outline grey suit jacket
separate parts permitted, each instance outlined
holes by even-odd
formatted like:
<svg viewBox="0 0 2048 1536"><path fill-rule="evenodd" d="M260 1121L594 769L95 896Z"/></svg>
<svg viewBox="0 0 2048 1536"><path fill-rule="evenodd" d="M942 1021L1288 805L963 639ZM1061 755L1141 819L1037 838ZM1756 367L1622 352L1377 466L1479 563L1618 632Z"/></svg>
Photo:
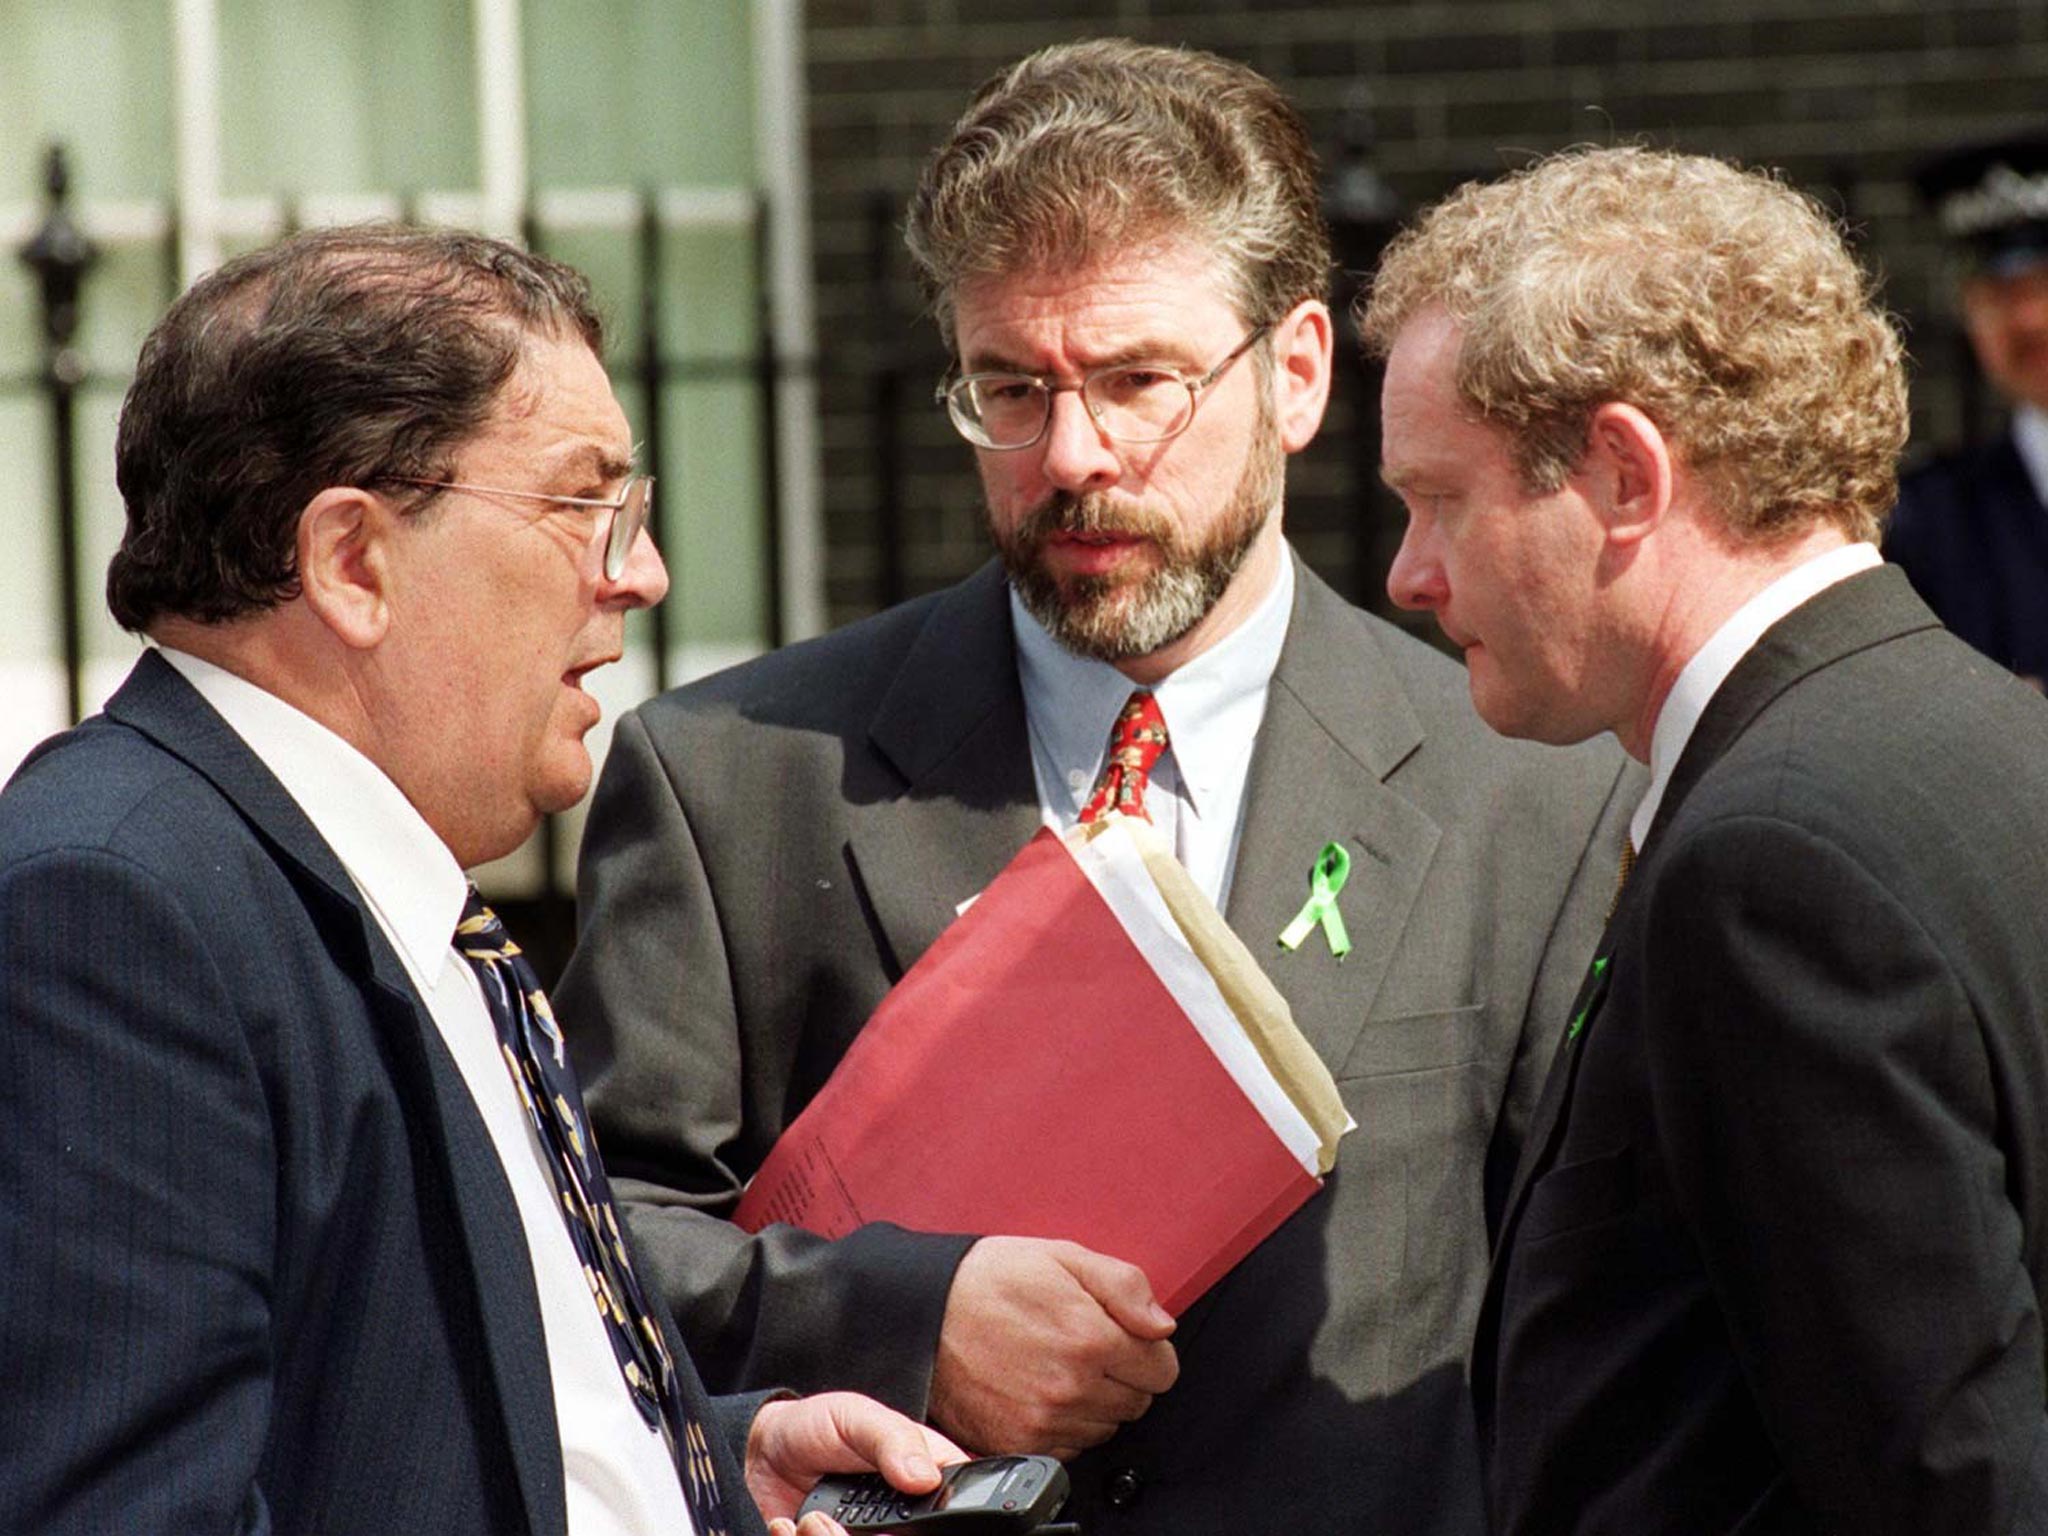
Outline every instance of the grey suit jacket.
<svg viewBox="0 0 2048 1536"><path fill-rule="evenodd" d="M1075 1506L1090 1531L1282 1529L1339 1520L1349 1530L1478 1532L1482 1518L1463 1362L1483 1283L1490 1224L1561 1019L1610 899L1628 794L1617 794L1620 755L1609 746L1560 752L1496 739L1474 716L1460 668L1344 603L1305 569L1255 753L1228 918L1267 966L1358 1118L1327 1187L1182 1317L1180 1382L1142 1420L1075 1464ZM581 944L557 1000L576 1047L608 1164L698 1361L712 1382L857 1387L921 1412L950 1276L969 1239L871 1226L833 1244L781 1227L750 1239L721 1219L780 1132L820 1086L887 989L1040 824L1003 582L993 566L954 588L654 700L621 720L583 844ZM1274 940L1304 899L1317 850L1338 837L1354 855L1343 908L1356 948L1340 965L1316 939L1289 955Z"/></svg>

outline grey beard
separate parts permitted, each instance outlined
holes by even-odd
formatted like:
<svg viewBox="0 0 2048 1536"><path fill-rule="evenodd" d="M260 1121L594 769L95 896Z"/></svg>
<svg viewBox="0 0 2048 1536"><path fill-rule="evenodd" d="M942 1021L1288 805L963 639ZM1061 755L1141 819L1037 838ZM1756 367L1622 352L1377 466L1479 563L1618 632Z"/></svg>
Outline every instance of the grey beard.
<svg viewBox="0 0 2048 1536"><path fill-rule="evenodd" d="M1136 511L1112 514L1103 499L1057 494L1034 510L1007 538L997 532L992 516L987 524L1011 580L1026 608L1062 647L1078 655L1113 663L1148 655L1178 640L1203 620L1228 589L1280 500L1283 460L1276 441L1264 430L1255 442L1222 520L1192 547L1169 519ZM1134 583L1103 577L1076 577L1062 585L1039 559L1047 538L1061 532L1123 532L1151 538L1162 554L1161 567Z"/></svg>
<svg viewBox="0 0 2048 1536"><path fill-rule="evenodd" d="M1112 663L1147 655L1183 637L1206 616L1230 585L1263 525L1264 517L1217 532L1231 535L1224 543L1212 542L1191 559L1169 549L1167 563L1135 584L1097 576L1076 577L1063 585L1038 564L1006 562L1012 581L1027 610L1069 652Z"/></svg>

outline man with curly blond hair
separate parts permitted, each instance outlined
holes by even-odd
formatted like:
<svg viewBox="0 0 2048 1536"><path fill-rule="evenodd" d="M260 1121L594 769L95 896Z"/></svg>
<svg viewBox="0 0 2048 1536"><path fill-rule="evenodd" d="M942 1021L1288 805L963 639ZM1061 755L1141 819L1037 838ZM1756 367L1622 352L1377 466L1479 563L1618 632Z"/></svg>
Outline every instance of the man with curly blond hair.
<svg viewBox="0 0 2048 1536"><path fill-rule="evenodd" d="M1562 744L1610 732L1652 772L1631 828L1634 865L1570 1016L1511 1189L1473 1353L1473 1385L1495 1529L1507 1536L1585 1532L1999 1532L2048 1530L2048 1446L2041 1319L2048 1245L2048 707L1944 630L1875 549L1907 420L1900 342L1830 218L1776 179L1699 157L1632 149L1576 150L1451 195L1390 246L1362 317L1369 346L1386 359L1383 471L1410 515L1388 588L1403 606L1429 610L1465 652L1474 704L1503 733Z"/></svg>

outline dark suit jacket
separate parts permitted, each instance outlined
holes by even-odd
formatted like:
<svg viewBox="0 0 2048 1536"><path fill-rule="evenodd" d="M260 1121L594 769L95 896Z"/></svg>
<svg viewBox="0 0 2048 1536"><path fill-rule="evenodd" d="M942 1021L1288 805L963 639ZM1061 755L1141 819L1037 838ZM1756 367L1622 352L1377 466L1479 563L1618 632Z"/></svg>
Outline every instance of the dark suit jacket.
<svg viewBox="0 0 2048 1536"><path fill-rule="evenodd" d="M1950 629L1998 663L2037 681L2048 678L2048 506L2042 505L2008 432L1987 445L1936 460L1902 480L1899 502L1886 536L1886 556L1904 568L1917 591Z"/></svg>
<svg viewBox="0 0 2048 1536"><path fill-rule="evenodd" d="M280 785L172 667L151 652L99 717L41 747L0 798L0 1278L0 1531L56 1533L561 1533L565 1524L562 1462L537 1301L521 1222L485 1127L425 1008L337 860ZM743 1488L729 1450L751 1403L715 1413L726 1489ZM744 1496L733 1499L738 1530L760 1529Z"/></svg>
<svg viewBox="0 0 2048 1536"><path fill-rule="evenodd" d="M1501 1536L1744 1532L1951 1536L2048 1530L2048 1447L2041 1314L2048 1269L2048 705L1946 633L1889 567L1827 589L1773 627L1717 691L1685 750L1607 935L1536 1115L1488 1289L1472 1370L1495 1518Z"/></svg>
<svg viewBox="0 0 2048 1536"><path fill-rule="evenodd" d="M1349 607L1306 571L1256 747L1228 917L1272 973L1359 1122L1327 1187L1181 1319L1181 1381L1140 1421L1074 1465L1075 1506L1091 1535L1154 1530L1477 1531L1482 1514L1462 1362L1484 1277L1489 1169L1504 1179L1562 1015L1611 893L1625 795L1593 853L1587 841L1614 795L1620 754L1506 744L1479 725L1457 666ZM700 1363L715 1385L851 1386L922 1412L948 1287L965 1239L870 1226L834 1244L782 1227L751 1240L721 1218L787 1123L824 1081L888 988L1040 825L1004 583L993 566L958 587L645 704L621 721L583 843L583 939L560 992L609 1159ZM1354 868L1342 902L1355 950L1340 966L1318 938L1285 955L1274 940L1305 898L1315 855L1333 837L1349 841Z"/></svg>

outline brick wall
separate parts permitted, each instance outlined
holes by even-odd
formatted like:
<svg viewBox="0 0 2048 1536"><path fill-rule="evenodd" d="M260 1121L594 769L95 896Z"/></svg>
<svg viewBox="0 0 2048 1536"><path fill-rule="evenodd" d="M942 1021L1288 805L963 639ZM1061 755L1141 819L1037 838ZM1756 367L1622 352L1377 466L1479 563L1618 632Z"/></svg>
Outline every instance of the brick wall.
<svg viewBox="0 0 2048 1536"><path fill-rule="evenodd" d="M985 558L970 459L929 399L945 357L920 306L896 230L921 163L983 78L1016 56L1048 43L1101 32L1199 46L1247 61L1286 87L1305 110L1329 168L1365 158L1407 210L1427 203L1457 182L1573 142L1641 141L1773 164L1847 213L1885 274L1889 304L1907 320L1915 367L1915 453L1981 426L1987 413L1950 319L1944 263L1908 182L1911 166L1934 149L2048 123L2048 7L2039 0L1866 0L1691 0L1617 20L1614 0L1384 0L1353 4L1226 0L809 0L807 32L832 622L949 581ZM1377 387L1361 367L1345 367L1322 438L1290 467L1288 526L1311 563L1356 599L1383 605L1379 577L1399 533L1399 515L1373 486L1373 446L1359 409Z"/></svg>

